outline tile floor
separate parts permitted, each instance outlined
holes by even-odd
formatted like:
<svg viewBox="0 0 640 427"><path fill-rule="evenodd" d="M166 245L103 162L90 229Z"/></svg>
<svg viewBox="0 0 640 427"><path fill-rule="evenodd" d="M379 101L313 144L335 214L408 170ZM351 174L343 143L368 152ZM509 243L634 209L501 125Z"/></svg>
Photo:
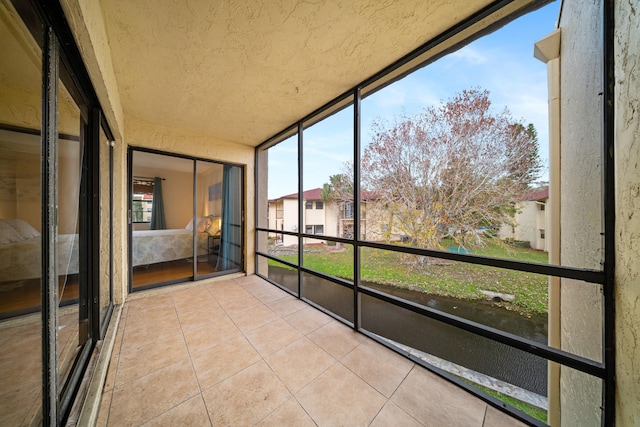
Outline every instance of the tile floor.
<svg viewBox="0 0 640 427"><path fill-rule="evenodd" d="M187 426L231 425L236 426L360 426L512 426L520 423L392 351L360 334L256 276L249 276L238 279L198 284L187 288L176 286L159 295L136 294L125 304L104 388L98 422L98 426Z"/></svg>

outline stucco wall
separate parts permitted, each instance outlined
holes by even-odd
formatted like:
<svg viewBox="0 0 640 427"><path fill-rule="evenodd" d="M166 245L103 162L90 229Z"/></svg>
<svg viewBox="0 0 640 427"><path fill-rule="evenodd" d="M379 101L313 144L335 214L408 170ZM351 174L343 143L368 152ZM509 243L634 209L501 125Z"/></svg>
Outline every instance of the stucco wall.
<svg viewBox="0 0 640 427"><path fill-rule="evenodd" d="M102 10L98 1L92 0L61 0L61 4L74 36L101 104L103 111L112 127L112 131L117 139L122 137L124 130L124 115L121 103L119 89L114 72L109 41L105 28Z"/></svg>
<svg viewBox="0 0 640 427"><path fill-rule="evenodd" d="M529 241L532 247L536 248L537 240L537 214L536 203L532 201L518 203L517 207L518 211L514 219L514 226L503 224L500 229L500 238L505 239L513 239L523 241Z"/></svg>
<svg viewBox="0 0 640 427"><path fill-rule="evenodd" d="M283 199L283 230L286 231L295 232L299 230L298 217L298 199ZM283 235L283 245L287 246L298 245L298 238L294 236L287 235Z"/></svg>
<svg viewBox="0 0 640 427"><path fill-rule="evenodd" d="M132 146L155 149L170 153L181 154L213 160L232 163L245 166L245 174L244 179L245 189L244 193L245 219L245 269L248 274L252 274L255 268L254 257L255 250L254 239L255 232L254 221L255 204L254 167L254 149L243 145L222 141L199 135L190 134L187 129L176 129L137 120L133 118L127 118L127 129L125 137L128 144Z"/></svg>
<svg viewBox="0 0 640 427"><path fill-rule="evenodd" d="M325 208L321 209L316 209L316 200L310 202L312 203L312 209L306 209L306 205L303 210L303 215L304 225L325 225ZM303 203L307 203L306 199ZM300 230L304 232L304 229Z"/></svg>
<svg viewBox="0 0 640 427"><path fill-rule="evenodd" d="M561 199L560 203L561 221L561 264L568 266L601 269L602 246L601 191L601 71L601 7L596 0L566 0L563 4L561 21L562 35L560 50L561 72L560 84L561 90ZM565 350L598 361L602 360L602 294L599 286L563 278L561 288L561 347ZM601 381L563 366L560 377L561 423L566 426L585 426L600 425Z"/></svg>
<svg viewBox="0 0 640 427"><path fill-rule="evenodd" d="M616 37L615 41L616 63L615 145L616 189L616 263L615 288L616 320L616 366L617 390L616 421L619 426L637 426L640 419L640 83L638 75L640 71L640 10L637 0L622 0L616 2Z"/></svg>

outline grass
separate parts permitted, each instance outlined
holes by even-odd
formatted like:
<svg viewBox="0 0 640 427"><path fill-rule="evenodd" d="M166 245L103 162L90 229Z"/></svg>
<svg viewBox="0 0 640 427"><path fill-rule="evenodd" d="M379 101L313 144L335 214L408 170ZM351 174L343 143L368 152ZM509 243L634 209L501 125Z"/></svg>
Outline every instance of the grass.
<svg viewBox="0 0 640 427"><path fill-rule="evenodd" d="M474 383L468 380L461 378L461 379L469 384L498 399L520 411L525 413L530 416L547 424L547 411L526 403L504 394L485 387Z"/></svg>
<svg viewBox="0 0 640 427"><path fill-rule="evenodd" d="M547 276L451 261L439 260L377 249L363 248L361 252L361 280L416 290L429 293L465 299L481 299L486 297L479 291L484 290L515 295L513 303L502 303L509 308L514 309L526 314L547 312L548 295L547 290L548 283ZM314 253L304 253L304 266L324 273L351 280L353 279L353 245L343 245L343 251L322 250L315 247ZM548 258L546 253L530 249L494 243L490 241L485 247L472 249L472 254L530 262L547 263ZM296 263L297 255L284 255L279 258ZM442 241L443 247L448 247L450 242Z"/></svg>

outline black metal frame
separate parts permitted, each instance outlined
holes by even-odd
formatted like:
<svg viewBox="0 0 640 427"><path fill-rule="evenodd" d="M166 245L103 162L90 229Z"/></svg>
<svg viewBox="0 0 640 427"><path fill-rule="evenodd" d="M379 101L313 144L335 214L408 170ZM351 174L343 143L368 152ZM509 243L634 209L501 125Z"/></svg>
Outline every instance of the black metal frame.
<svg viewBox="0 0 640 427"><path fill-rule="evenodd" d="M42 140L41 144L42 150L42 215L42 289L42 308L43 340L42 345L43 377L43 420L46 425L55 425L58 421L58 397L59 393L57 363L57 312L58 290L56 265L57 255L57 236L56 229L49 224L56 224L57 188L56 184L58 171L57 158L57 116L58 42L53 29L49 27L45 33L43 56Z"/></svg>
<svg viewBox="0 0 640 427"><path fill-rule="evenodd" d="M192 217L195 218L196 212L197 194L196 179L196 166L198 161L223 165L229 165L241 168L243 172L241 186L242 189L241 224L244 224L245 206L245 166L237 163L226 162L199 157L163 151L146 147L134 146L129 145L127 149L127 235L128 249L127 253L129 266L127 275L128 279L128 293L135 292L161 287L193 281L197 281L226 275L243 271L242 267L203 275L197 273L197 247L195 227L194 228L193 241L194 267L192 276L186 278L166 281L143 286L133 287L133 268L132 243L133 235L132 208L133 186L133 152L142 152L189 160L193 162L193 166ZM245 260L245 230L242 226L242 235L241 239L243 243L241 265L244 266Z"/></svg>
<svg viewBox="0 0 640 427"><path fill-rule="evenodd" d="M300 287L297 297L306 301L302 286L302 273L308 273L352 289L354 293L354 328L398 352L406 353L362 328L359 321L359 295L364 294L444 323L572 368L603 380L602 424L609 426L615 424L615 363L614 292L615 244L614 155L614 2L603 1L603 112L603 186L604 196L603 205L605 262L602 271L598 270L532 263L392 245L361 240L359 226L361 214L360 197L355 197L354 240L322 235L323 240L346 243L354 246L354 283L304 267L302 260L302 250L298 251L298 265L256 250L256 274L288 292L293 292L258 272L259 258L271 259L298 270ZM363 247L400 252L480 265L578 280L603 286L604 297L603 362L598 362L427 307L360 285L360 251ZM263 143L256 148L256 170L260 167L258 152L270 148L291 135L296 127L298 132L298 195L303 194L302 153L303 123L320 121L316 117L332 114L349 105L354 105L354 165L358 165L360 156L360 103L363 90L368 89L368 95L402 78L419 68L425 66L460 46L476 39L502 25L550 2L549 0L536 1L471 36L441 53L386 80L386 76L401 68L409 65L427 51L510 4L513 0L500 0L493 3L359 84L354 88L329 102ZM546 425L538 421L413 356L404 355L481 398L493 406L506 412L530 425ZM258 248L259 234L272 232L298 237L300 249L304 238L319 236L295 232L256 227L256 248ZM354 168L354 194L360 194L359 166ZM298 224L302 224L302 208L299 200L298 208L299 218ZM261 203L260 196L256 191L256 207ZM322 310L337 319L345 321L335 314ZM256 212L256 224L259 224L259 208ZM351 102L343 106L345 98L351 98ZM256 172L256 189L259 178Z"/></svg>
<svg viewBox="0 0 640 427"><path fill-rule="evenodd" d="M604 299L603 362L606 373L605 377L603 395L603 425L611 426L615 425L615 397L616 393L615 374L615 297L614 293L615 273L615 137L615 56L614 48L615 32L615 2L603 0L602 23L603 62L602 79L603 92L602 101L603 181L604 202L603 207L604 229L604 274L603 293Z"/></svg>

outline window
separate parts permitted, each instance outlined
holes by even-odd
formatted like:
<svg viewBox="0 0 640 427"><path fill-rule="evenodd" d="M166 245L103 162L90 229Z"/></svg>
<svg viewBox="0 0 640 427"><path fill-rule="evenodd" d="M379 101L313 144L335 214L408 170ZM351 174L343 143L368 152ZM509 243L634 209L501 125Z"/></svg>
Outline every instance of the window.
<svg viewBox="0 0 640 427"><path fill-rule="evenodd" d="M313 209L313 202L311 201L307 201L305 204L305 209L309 210L312 209Z"/></svg>
<svg viewBox="0 0 640 427"><path fill-rule="evenodd" d="M323 202L319 201L317 201L316 204L316 210L322 210L323 208Z"/></svg>
<svg viewBox="0 0 640 427"><path fill-rule="evenodd" d="M323 234L324 232L324 226L322 225L306 225L305 230L306 234Z"/></svg>
<svg viewBox="0 0 640 427"><path fill-rule="evenodd" d="M351 201L350 203L345 203L343 209L343 219L352 219L354 215L354 205Z"/></svg>
<svg viewBox="0 0 640 427"><path fill-rule="evenodd" d="M150 223L153 204L153 179L134 177L133 184L132 211L132 223Z"/></svg>
<svg viewBox="0 0 640 427"><path fill-rule="evenodd" d="M306 191L329 191L338 208L334 218L326 209L327 234L322 237L332 255L339 249L346 255L341 261L335 257L330 268L323 269L318 261L327 254L300 246L276 275L270 262L279 258L279 252L256 251L257 274L264 275L316 303L356 328L433 356L443 368L450 362L523 389L533 398L548 397L548 415L530 411L544 423L563 410L594 414L600 410L602 384L607 386L614 367L602 363L603 346L601 330L608 330L601 301L589 308L589 329L584 327L565 315L559 328L560 307L580 308L589 295L600 295L608 280L602 272L602 205L607 199L596 191L603 176L576 176L558 183L564 191L551 195L564 219L589 210L588 221L565 221L573 231L562 236L584 236L586 244L576 250L564 250L560 260L558 248L546 242L545 197L538 194L547 177L549 152L561 145L546 146L549 116L533 114L522 100L512 96L511 85L515 83L541 97L541 105L559 97L539 93L534 87L546 87L545 67L531 58L531 47L554 29L559 3L538 2L541 7L488 30L481 21L466 21L479 38L470 37L468 45L453 36L451 52L433 59L425 45L425 62L400 63L377 81L369 81L327 104L326 109L290 127L300 133L296 153L304 166L297 182ZM513 307L520 305L530 314L513 317L523 327L515 334L520 345L512 345L513 331L485 316L474 317L473 301L468 312L460 309L466 301L465 290L456 286L471 284L478 289L513 286L517 282L534 290L532 301L512 300ZM350 110L357 147L347 146L355 154L345 153L346 162L328 169L318 155L334 154L335 148L318 150L321 141L333 140L329 124L337 112ZM604 143L592 137L587 154L582 147L587 135L563 135L562 147L576 156L555 158L555 167L580 164L588 159L597 170ZM585 127L584 134L597 130L604 116L595 102L588 118L581 109L564 108L560 125L563 131ZM413 128L418 123L447 123L441 111L455 113L454 123L471 123L486 112L496 119L484 130L477 126ZM597 57L560 47L577 64L587 64L594 81L599 81L601 66ZM329 282L347 290L343 301L312 293ZM380 106L399 93L408 94L398 113ZM285 132L257 148L257 156L282 144L289 133ZM486 150L489 140L497 156L475 156L470 142ZM579 85L568 88L566 99L582 100L587 96ZM301 263L293 287L278 279L291 272L297 261ZM598 37L575 37L586 52L598 42ZM475 347L472 360L460 358L465 340ZM525 375L511 375L522 361L533 369ZM452 322L433 322L434 311L449 314ZM431 335L425 339L427 329L442 333L443 341L435 345ZM537 353L526 350L528 340L540 340ZM395 127L397 117L419 117L414 121ZM498 316L510 316L502 302L493 311ZM507 70L514 64L529 71L521 75ZM458 293L455 311L449 311L451 293ZM439 291L448 298L446 304L431 296ZM553 340L554 336L570 338L572 346ZM493 354L504 356L498 373ZM595 369L584 363L583 357L602 365ZM305 226L306 234L319 233L317 226ZM567 360L561 361L555 352L564 350ZM301 205L292 217L304 215ZM595 11L590 25L598 24ZM520 47L511 42L518 34ZM571 23L570 12L561 18ZM424 96L408 96L422 90ZM489 361L487 365L476 364L482 359ZM564 78L572 73L560 70Z"/></svg>

